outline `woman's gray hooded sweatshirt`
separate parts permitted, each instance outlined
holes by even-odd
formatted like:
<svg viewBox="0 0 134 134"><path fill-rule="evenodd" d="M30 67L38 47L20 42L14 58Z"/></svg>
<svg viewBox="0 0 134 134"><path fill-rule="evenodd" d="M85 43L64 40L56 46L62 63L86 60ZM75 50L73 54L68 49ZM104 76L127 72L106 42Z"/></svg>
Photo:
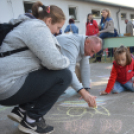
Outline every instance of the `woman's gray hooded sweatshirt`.
<svg viewBox="0 0 134 134"><path fill-rule="evenodd" d="M44 21L36 19L31 19L25 15L20 15L18 19L14 19L9 22L13 24L20 22L21 21L23 22L18 26L14 28L14 30L7 34L7 35L3 42L1 47L0 52L15 50L19 48L26 47L26 46L30 49L25 51L16 53L12 55L2 58L0 58L0 100L3 100L8 98L15 94L21 87L24 83L26 78L29 73L36 70L41 69L44 67L51 70L59 70L67 68L70 64L69 59L61 54L61 50L60 46L57 41L57 40L51 33L49 29L44 22Z"/></svg>

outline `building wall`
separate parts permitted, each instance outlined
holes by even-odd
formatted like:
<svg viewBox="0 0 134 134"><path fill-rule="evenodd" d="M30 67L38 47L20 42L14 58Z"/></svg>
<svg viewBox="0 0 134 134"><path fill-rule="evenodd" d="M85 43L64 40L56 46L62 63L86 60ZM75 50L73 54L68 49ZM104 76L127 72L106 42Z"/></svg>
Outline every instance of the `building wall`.
<svg viewBox="0 0 134 134"><path fill-rule="evenodd" d="M61 7L64 12L66 16L66 21L62 29L63 31L68 23L69 15L69 9L68 11L69 6L76 6L77 8L77 15L78 21L76 21L76 25L77 25L79 29L79 33L84 34L85 32L85 26L87 15L89 12L90 14L92 9L96 9L103 10L101 9L106 8L110 9L112 18L114 19L115 28L119 29L118 26L117 18L116 16L117 12L119 9L120 8L111 6L96 4L88 2L76 1L77 0L72 1L66 0L39 0L41 1L45 4L43 5L52 5L50 4L56 5L60 7ZM0 0L0 22L7 22L12 18L17 18L19 14L23 14L24 12L24 6L23 4L24 0ZM121 16L119 13L120 31L121 33L125 33L125 30L126 26L124 22L124 20L121 20ZM121 13L127 13L127 18L130 19L130 14L134 14L133 13L134 10L130 9L121 8ZM98 19L94 18L96 19L99 24L100 20L101 19ZM37 0L29 0L28 1L34 2Z"/></svg>

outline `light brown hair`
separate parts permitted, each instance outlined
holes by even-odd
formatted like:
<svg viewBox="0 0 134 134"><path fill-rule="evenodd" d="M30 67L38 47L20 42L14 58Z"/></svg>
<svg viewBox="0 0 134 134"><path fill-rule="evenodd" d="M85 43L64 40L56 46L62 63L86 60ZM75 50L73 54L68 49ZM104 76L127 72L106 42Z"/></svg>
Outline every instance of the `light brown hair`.
<svg viewBox="0 0 134 134"><path fill-rule="evenodd" d="M101 11L106 11L108 13L107 17L111 17L111 14L109 9L106 8Z"/></svg>
<svg viewBox="0 0 134 134"><path fill-rule="evenodd" d="M48 6L44 6L42 2L38 1L34 3L32 7L32 12L33 16L34 16L39 19L41 19L41 20L45 18L50 18L48 17L52 18L52 24L59 23L63 20L65 20L65 16L61 8L58 7L54 5L50 5L50 13L47 12L47 10L49 7ZM39 12L39 8L42 8L41 12L40 10Z"/></svg>
<svg viewBox="0 0 134 134"><path fill-rule="evenodd" d="M131 55L128 49L122 45L120 47L115 49L114 52L114 58L117 64L118 64L117 59L119 55L125 52L126 52L126 61L127 59L126 64L127 65L131 64L132 60Z"/></svg>

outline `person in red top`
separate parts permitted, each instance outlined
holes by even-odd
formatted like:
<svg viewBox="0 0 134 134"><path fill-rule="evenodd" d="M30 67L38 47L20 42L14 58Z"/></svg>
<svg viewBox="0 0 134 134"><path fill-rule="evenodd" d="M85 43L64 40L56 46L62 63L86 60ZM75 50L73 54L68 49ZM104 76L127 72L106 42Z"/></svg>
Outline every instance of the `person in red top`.
<svg viewBox="0 0 134 134"><path fill-rule="evenodd" d="M94 21L93 18L92 14L88 14L87 18L86 27L86 35L89 36L98 36L96 35L100 32L99 31L98 25L95 19Z"/></svg>
<svg viewBox="0 0 134 134"><path fill-rule="evenodd" d="M105 90L106 91L101 91L100 95L106 95L110 93L112 89L112 92L116 94L127 90L134 92L134 85L133 78L132 78L134 75L134 62L133 58L132 58L130 53L126 47L122 46L120 46L120 47L116 49L114 53L114 57L115 61L114 60L113 65L110 78L109 79L107 86Z"/></svg>

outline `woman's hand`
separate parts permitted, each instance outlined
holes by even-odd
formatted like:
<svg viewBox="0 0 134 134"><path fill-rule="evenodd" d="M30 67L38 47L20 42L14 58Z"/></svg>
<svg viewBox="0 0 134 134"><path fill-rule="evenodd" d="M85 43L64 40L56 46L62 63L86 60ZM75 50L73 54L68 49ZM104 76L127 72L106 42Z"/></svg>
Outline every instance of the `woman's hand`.
<svg viewBox="0 0 134 134"><path fill-rule="evenodd" d="M90 93L85 90L85 89L81 89L83 90L79 90L81 91L79 92L83 99L87 102L89 107L97 108L95 107L97 107L96 103L96 99L95 101L96 97L97 96L93 96L89 94Z"/></svg>
<svg viewBox="0 0 134 134"><path fill-rule="evenodd" d="M99 30L101 30L101 26L98 26Z"/></svg>

